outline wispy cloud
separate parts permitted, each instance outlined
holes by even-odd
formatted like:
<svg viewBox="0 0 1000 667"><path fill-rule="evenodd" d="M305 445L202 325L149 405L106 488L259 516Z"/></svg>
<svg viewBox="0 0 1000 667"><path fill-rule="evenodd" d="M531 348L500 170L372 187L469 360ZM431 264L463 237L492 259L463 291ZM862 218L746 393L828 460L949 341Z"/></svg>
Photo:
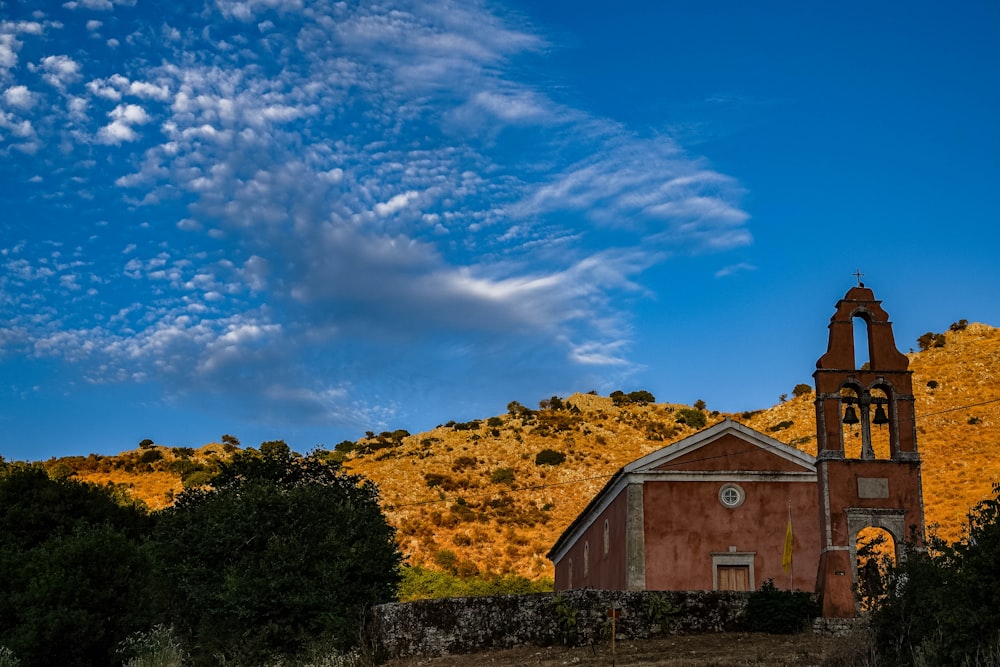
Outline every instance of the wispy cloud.
<svg viewBox="0 0 1000 667"><path fill-rule="evenodd" d="M629 369L629 317L618 295L643 296L642 271L678 251L720 251L750 242L738 183L672 142L557 103L544 90L518 79L516 61L550 47L538 32L478 2L401 2L393 10L369 3L280 0L218 1L199 16L165 15L159 27L128 25L113 34L114 22L85 14L48 35L40 23L0 23L0 79L6 116L0 115L0 152L31 142L73 157L74 165L54 173L54 198L100 194L130 207L125 230L100 230L78 241L81 256L112 255L116 263L67 274L33 245L5 257L12 281L43 285L33 303L5 288L0 307L34 311L1 344L29 346L33 355L60 357L81 367L88 382L161 381L176 397L197 391L240 391L250 412L268 411L325 422L384 413L358 399L382 361L363 368L359 350L383 339L425 362L399 356L399 377L419 377L434 359L457 363L454 350L479 350L481 364L503 372L496 354L549 357L536 372L588 373L595 367ZM85 42L93 53L63 50L59 39L77 29L115 37ZM86 300L71 324L58 313L66 291ZM122 2L84 0L65 4L68 9L113 12ZM33 57L25 66L18 57L29 38ZM380 396L369 401L393 405L394 397ZM123 63L109 74L105 62Z"/></svg>

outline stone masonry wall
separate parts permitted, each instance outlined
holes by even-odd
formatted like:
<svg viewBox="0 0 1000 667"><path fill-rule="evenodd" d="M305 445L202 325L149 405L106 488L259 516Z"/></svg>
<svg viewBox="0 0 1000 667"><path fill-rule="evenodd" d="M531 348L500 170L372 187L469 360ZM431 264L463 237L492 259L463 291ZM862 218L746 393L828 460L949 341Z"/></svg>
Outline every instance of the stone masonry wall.
<svg viewBox="0 0 1000 667"><path fill-rule="evenodd" d="M642 592L576 590L559 593L440 599L376 606L373 611L373 634L379 647L388 657L435 656L528 646L546 646L555 644L584 645L609 640L612 625L611 610L616 609L615 630L617 639L642 639L673 633L702 633L734 630L747 601L747 593L706 591Z"/></svg>

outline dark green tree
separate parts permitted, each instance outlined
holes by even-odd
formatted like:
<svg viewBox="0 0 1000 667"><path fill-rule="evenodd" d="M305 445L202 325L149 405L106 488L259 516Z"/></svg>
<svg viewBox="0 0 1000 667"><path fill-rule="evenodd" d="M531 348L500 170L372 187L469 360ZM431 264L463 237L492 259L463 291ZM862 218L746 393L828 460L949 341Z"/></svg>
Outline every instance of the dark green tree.
<svg viewBox="0 0 1000 667"><path fill-rule="evenodd" d="M394 540L394 532L380 511L376 486L357 476L344 473L338 465L313 455L303 457L271 442L260 450L249 449L235 455L211 481L211 487L187 489L159 519L151 547L164 585L160 593L170 621L189 642L195 664L217 664L219 658L258 665L278 655L295 656L321 638L344 648L357 642L365 608L395 599L401 559Z"/></svg>
<svg viewBox="0 0 1000 667"><path fill-rule="evenodd" d="M62 665L71 667L114 663L116 645L131 633L148 627L150 621L147 591L152 572L140 541L149 531L149 519L138 506L118 503L115 490L81 483L70 479L51 480L40 467L11 468L0 480L0 643L20 657L24 667Z"/></svg>
<svg viewBox="0 0 1000 667"><path fill-rule="evenodd" d="M798 383L793 389L792 393L794 397L799 397L804 396L810 394L813 390L811 385L804 383Z"/></svg>
<svg viewBox="0 0 1000 667"><path fill-rule="evenodd" d="M676 411L675 422L687 425L697 429L703 428L708 421L703 411L692 408L682 408Z"/></svg>
<svg viewBox="0 0 1000 667"><path fill-rule="evenodd" d="M979 663L978 656L995 655L1000 639L1000 485L994 485L994 497L981 502L970 512L967 538L949 545L933 539L926 550L910 549L907 558L887 573L880 598L871 615L874 639L884 664L890 666L913 665L919 655L922 664L932 664L944 667Z"/></svg>

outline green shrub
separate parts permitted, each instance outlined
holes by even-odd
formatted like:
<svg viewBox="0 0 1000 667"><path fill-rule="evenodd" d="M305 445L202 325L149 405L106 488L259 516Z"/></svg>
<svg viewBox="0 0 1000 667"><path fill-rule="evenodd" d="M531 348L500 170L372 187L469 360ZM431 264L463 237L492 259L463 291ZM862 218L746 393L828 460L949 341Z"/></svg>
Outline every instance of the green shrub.
<svg viewBox="0 0 1000 667"><path fill-rule="evenodd" d="M776 589L773 580L769 579L762 584L760 589L751 593L742 617L741 624L746 631L776 634L796 634L806 629L812 621L822 613L818 600L811 593Z"/></svg>
<svg viewBox="0 0 1000 667"><path fill-rule="evenodd" d="M707 424L707 419L704 413L700 410L689 408L681 408L676 413L676 423L684 424L696 429L702 428Z"/></svg>
<svg viewBox="0 0 1000 667"><path fill-rule="evenodd" d="M554 584L550 578L531 580L519 575L510 574L501 576L495 573L474 573L463 578L457 574L424 568L419 566L409 566L401 568L401 581L399 589L399 599L404 602L422 599L456 597L506 595L551 592ZM465 562L456 565L456 569ZM467 567L462 568L468 571Z"/></svg>
<svg viewBox="0 0 1000 667"><path fill-rule="evenodd" d="M564 453L549 449L543 449L536 454L535 461L535 465L550 465L554 466L559 465L565 461L566 457Z"/></svg>
<svg viewBox="0 0 1000 667"><path fill-rule="evenodd" d="M188 656L181 643L174 633L173 628L158 623L149 631L133 633L119 646L118 653L126 658L122 667L182 667Z"/></svg>
<svg viewBox="0 0 1000 667"><path fill-rule="evenodd" d="M766 429L770 432L775 432L786 429L792 426L795 423L791 420L786 420L778 423Z"/></svg>
<svg viewBox="0 0 1000 667"><path fill-rule="evenodd" d="M946 338L945 334L941 333L926 332L917 339L918 347L923 351L933 348L941 348L945 346L946 342Z"/></svg>
<svg viewBox="0 0 1000 667"><path fill-rule="evenodd" d="M354 450L356 445L354 441L348 440L346 439L335 445L334 450L346 454L350 453Z"/></svg>
<svg viewBox="0 0 1000 667"><path fill-rule="evenodd" d="M11 650L3 646L0 646L0 667L19 667L20 661Z"/></svg>
<svg viewBox="0 0 1000 667"><path fill-rule="evenodd" d="M792 393L794 397L798 397L805 396L813 392L813 388L809 384L801 383L796 385L793 389Z"/></svg>
<svg viewBox="0 0 1000 667"><path fill-rule="evenodd" d="M163 455L161 451L157 449L147 449L141 453L138 460L140 463L149 464L163 459Z"/></svg>
<svg viewBox="0 0 1000 667"><path fill-rule="evenodd" d="M495 469L490 476L490 482L498 484L512 484L515 480L515 473L513 468L507 467Z"/></svg>

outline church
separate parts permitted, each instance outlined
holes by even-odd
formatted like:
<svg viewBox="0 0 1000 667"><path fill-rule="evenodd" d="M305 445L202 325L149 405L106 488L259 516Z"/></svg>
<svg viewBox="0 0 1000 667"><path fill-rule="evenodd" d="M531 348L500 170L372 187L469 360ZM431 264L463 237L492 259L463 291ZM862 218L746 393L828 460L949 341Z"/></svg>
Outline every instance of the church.
<svg viewBox="0 0 1000 667"><path fill-rule="evenodd" d="M824 617L850 617L856 615L857 547L860 532L870 527L882 530L889 537L899 560L907 542L921 543L925 531L911 374L908 358L897 349L888 315L872 292L860 282L839 301L830 322L828 350L818 359L814 373L817 453L815 457L729 419L633 461L619 470L561 535L547 555L555 567L555 590L586 588L613 590L754 590L770 579L778 587L819 593ZM855 351L856 328L867 338L867 362L859 364Z"/></svg>

